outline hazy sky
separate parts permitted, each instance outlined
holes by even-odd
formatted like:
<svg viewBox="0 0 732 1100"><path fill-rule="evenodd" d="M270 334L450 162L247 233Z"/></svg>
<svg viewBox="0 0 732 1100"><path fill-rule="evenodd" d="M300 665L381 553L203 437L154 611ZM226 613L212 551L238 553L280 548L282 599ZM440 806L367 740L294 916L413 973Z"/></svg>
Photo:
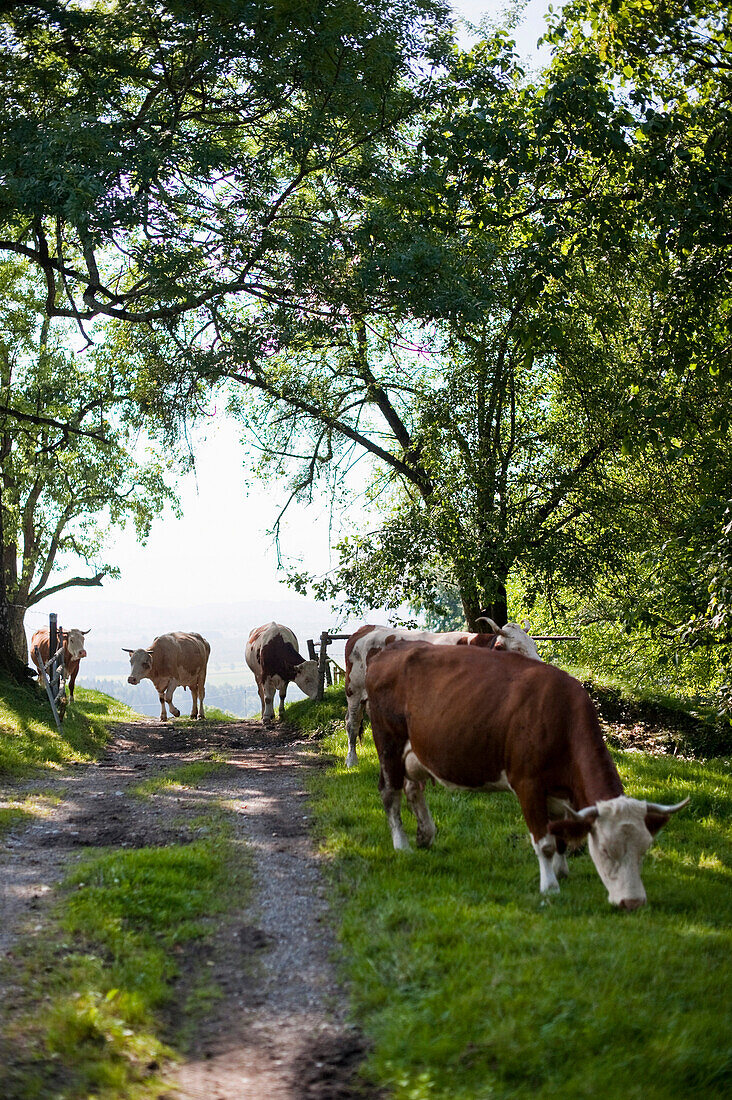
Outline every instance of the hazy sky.
<svg viewBox="0 0 732 1100"><path fill-rule="evenodd" d="M223 419L208 427L206 442L196 448L196 474L187 477L178 486L184 516L178 521L168 512L156 521L146 547L138 546L132 529L116 536L111 557L122 570L121 580L105 580L103 588L71 589L31 609L26 624L29 635L52 610L58 612L67 626L88 622L98 602L180 609L210 603L237 603L256 599L291 600L294 594L280 582L274 545L268 534L285 499L285 485L273 484L265 487L253 480L247 485L236 425ZM289 559L301 559L303 566L318 574L329 569L330 519L327 500L308 507L294 507L283 529L282 548ZM549 0L530 0L522 25L516 31L517 48L525 59L536 58L536 42L545 29L543 17ZM505 4L464 1L453 7L475 24L484 12L494 19L503 9Z"/></svg>

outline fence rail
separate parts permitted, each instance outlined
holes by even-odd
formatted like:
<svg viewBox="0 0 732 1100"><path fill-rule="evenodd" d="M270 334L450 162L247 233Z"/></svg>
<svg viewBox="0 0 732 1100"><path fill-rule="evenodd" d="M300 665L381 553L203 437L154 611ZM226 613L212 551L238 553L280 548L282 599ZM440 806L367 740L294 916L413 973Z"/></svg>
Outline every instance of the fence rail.
<svg viewBox="0 0 732 1100"><path fill-rule="evenodd" d="M58 630L57 617L56 613L49 613L49 659L44 664L38 645L34 649L34 659L38 668L47 693L58 732L62 733L62 724L67 704L66 689L66 673L63 649L63 633Z"/></svg>

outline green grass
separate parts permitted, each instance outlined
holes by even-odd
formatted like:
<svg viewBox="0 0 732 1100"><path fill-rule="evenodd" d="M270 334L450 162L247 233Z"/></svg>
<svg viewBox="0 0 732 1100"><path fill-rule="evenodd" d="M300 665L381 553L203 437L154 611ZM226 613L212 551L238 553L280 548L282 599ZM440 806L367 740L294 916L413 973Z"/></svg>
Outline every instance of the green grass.
<svg viewBox="0 0 732 1100"><path fill-rule="evenodd" d="M248 857L232 837L225 810L215 804L204 814L180 821L181 844L164 847L86 852L65 880L50 928L17 952L12 979L18 1001L2 1027L11 1049L23 1051L22 1059L7 1059L3 1100L29 1100L54 1097L134 1100L168 1092L157 1070L184 1045L183 1030L190 1034L219 993L195 944L209 938L222 914L240 913L250 896L251 876ZM160 1015L173 1000L178 1001L179 1032L168 1036Z"/></svg>
<svg viewBox="0 0 732 1100"><path fill-rule="evenodd" d="M538 867L517 802L511 794L483 795L429 787L427 797L440 832L431 851L394 852L377 788L378 761L368 732L355 771L343 768L347 740L341 728L323 742L337 762L312 781L318 836L328 860L353 1015L373 1044L365 1073L399 1100L501 1100L608 1097L658 1100L728 1096L732 1062L732 1012L729 991L732 972L732 765L727 758L705 763L633 753L615 756L628 793L671 802L691 794L691 806L673 818L645 859L643 874L650 904L633 914L614 910L587 853L574 857L558 898L542 899L538 891ZM405 825L414 838L414 820L405 812Z"/></svg>
<svg viewBox="0 0 732 1100"><path fill-rule="evenodd" d="M333 732L344 727L344 718L346 711L345 688L341 685L326 689L323 701L314 702L306 698L287 705L285 719L286 723L296 727L306 734Z"/></svg>
<svg viewBox="0 0 732 1100"><path fill-rule="evenodd" d="M159 775L150 778L135 786L132 790L133 794L139 796L148 796L161 791L169 791L175 788L188 788L198 786L203 780L226 766L224 754L219 753L210 753L207 759L167 769Z"/></svg>
<svg viewBox="0 0 732 1100"><path fill-rule="evenodd" d="M225 723L240 722L242 719L228 712L215 707L205 706L205 722ZM198 725L199 719L192 719L183 712L179 718L173 720L176 725Z"/></svg>
<svg viewBox="0 0 732 1100"><path fill-rule="evenodd" d="M20 777L40 768L57 768L74 763L88 762L96 758L107 744L109 725L115 722L138 720L140 716L123 704L99 692L77 688L75 703L67 707L62 736L57 731L46 695L33 684L23 687L0 677L0 777Z"/></svg>

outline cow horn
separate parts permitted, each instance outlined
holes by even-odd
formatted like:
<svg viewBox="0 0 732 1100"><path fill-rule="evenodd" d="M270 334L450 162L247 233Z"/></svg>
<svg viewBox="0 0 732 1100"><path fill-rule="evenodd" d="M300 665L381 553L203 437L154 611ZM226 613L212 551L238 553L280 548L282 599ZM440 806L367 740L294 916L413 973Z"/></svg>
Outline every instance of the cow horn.
<svg viewBox="0 0 732 1100"><path fill-rule="evenodd" d="M491 628L494 633L498 635L503 635L503 631L492 619L487 616L479 616L475 621L476 623L481 622L486 622Z"/></svg>
<svg viewBox="0 0 732 1100"><path fill-rule="evenodd" d="M134 652L134 650L123 647L120 648L122 648L124 652L130 653L130 654Z"/></svg>
<svg viewBox="0 0 732 1100"><path fill-rule="evenodd" d="M647 812L655 812L667 814L672 814L683 808L689 803L691 797L687 797L679 803L672 805L667 805L656 803L646 802L646 808Z"/></svg>
<svg viewBox="0 0 732 1100"><path fill-rule="evenodd" d="M530 632L530 623L528 619L524 619L521 624L525 632L528 633Z"/></svg>
<svg viewBox="0 0 732 1100"><path fill-rule="evenodd" d="M81 631L82 634L85 635L89 633L91 629L91 628L88 629L84 631Z"/></svg>
<svg viewBox="0 0 732 1100"><path fill-rule="evenodd" d="M571 806L567 805L566 809L569 816L575 820L581 821L596 820L598 813L597 805L593 805L586 807L579 811L574 810Z"/></svg>

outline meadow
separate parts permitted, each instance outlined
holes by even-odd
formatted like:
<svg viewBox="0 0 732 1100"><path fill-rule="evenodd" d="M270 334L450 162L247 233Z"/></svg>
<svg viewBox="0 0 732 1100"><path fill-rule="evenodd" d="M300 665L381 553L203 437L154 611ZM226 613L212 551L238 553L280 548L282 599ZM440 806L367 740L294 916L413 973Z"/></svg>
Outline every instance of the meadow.
<svg viewBox="0 0 732 1100"><path fill-rule="evenodd" d="M523 1097L671 1098L728 1096L732 1061L732 1014L729 994L732 940L732 763L728 757L704 761L637 752L613 753L628 794L670 803L690 795L691 805L671 821L645 859L643 874L649 904L633 914L613 909L586 850L570 859L570 875L555 898L539 896L537 864L517 802L511 794L486 795L429 788L426 795L439 830L432 850L394 853L377 788L378 763L369 732L359 753L359 767L348 772L343 765L346 747L334 694L333 716L329 723L326 700L316 721L331 728L322 746L333 761L313 782L318 841L326 858L353 1016L372 1044L365 1074L397 1100L504 1100ZM405 812L406 829L414 838L415 821Z"/></svg>

